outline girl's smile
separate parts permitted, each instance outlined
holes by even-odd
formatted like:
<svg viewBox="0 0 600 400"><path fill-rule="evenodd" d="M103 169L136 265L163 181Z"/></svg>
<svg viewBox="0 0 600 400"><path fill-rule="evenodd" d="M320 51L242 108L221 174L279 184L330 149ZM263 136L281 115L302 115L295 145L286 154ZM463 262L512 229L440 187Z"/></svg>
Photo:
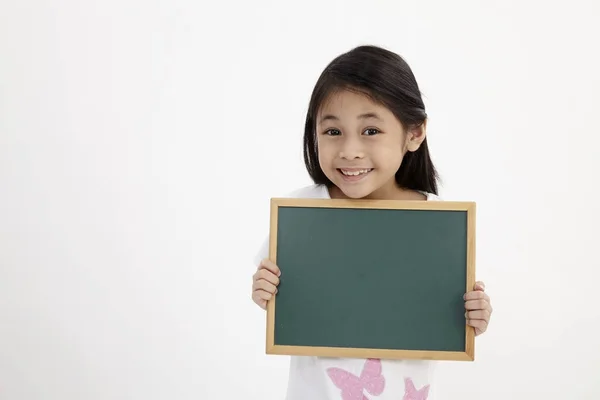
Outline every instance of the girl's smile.
<svg viewBox="0 0 600 400"><path fill-rule="evenodd" d="M356 182L365 179L372 170L373 172L373 168L338 168L337 171L342 175L342 179L347 182Z"/></svg>

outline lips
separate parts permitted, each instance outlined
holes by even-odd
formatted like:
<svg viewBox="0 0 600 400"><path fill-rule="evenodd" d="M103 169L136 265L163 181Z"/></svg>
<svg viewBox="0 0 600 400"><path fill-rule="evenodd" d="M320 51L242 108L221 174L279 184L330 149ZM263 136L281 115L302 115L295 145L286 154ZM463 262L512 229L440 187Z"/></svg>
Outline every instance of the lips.
<svg viewBox="0 0 600 400"><path fill-rule="evenodd" d="M372 168L366 168L364 169L338 169L343 175L348 176L357 176L371 172Z"/></svg>
<svg viewBox="0 0 600 400"><path fill-rule="evenodd" d="M365 178L374 168L338 168L337 170L340 174L343 180L347 182L356 182L361 180Z"/></svg>

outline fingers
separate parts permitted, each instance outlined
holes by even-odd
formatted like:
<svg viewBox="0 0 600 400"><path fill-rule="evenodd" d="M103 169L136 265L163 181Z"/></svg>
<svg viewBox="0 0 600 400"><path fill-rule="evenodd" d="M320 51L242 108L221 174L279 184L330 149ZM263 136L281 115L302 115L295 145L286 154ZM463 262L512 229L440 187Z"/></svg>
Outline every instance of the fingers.
<svg viewBox="0 0 600 400"><path fill-rule="evenodd" d="M484 320L478 320L467 320L467 324L472 327L476 329L475 330L476 335L483 333L487 330L488 322Z"/></svg>
<svg viewBox="0 0 600 400"><path fill-rule="evenodd" d="M253 290L252 294L252 298L255 303L261 307L261 308L266 309L267 302L271 299L276 291L274 293L266 291L261 289L256 289L258 290Z"/></svg>
<svg viewBox="0 0 600 400"><path fill-rule="evenodd" d="M259 270L264 269L268 270L268 271L277 276L280 276L281 274L278 266L274 263L268 259L263 259L257 269Z"/></svg>
<svg viewBox="0 0 600 400"><path fill-rule="evenodd" d="M253 301L261 307L261 308L266 309L267 302L271 299L273 295L272 294L262 290L255 290L257 291L253 291L252 295Z"/></svg>
<svg viewBox="0 0 600 400"><path fill-rule="evenodd" d="M468 311L465 313L465 317L469 320L480 320L489 321L490 315L491 317L491 312L488 310L476 310L474 311Z"/></svg>
<svg viewBox="0 0 600 400"><path fill-rule="evenodd" d="M277 265L267 259L261 261L261 263L253 276L253 282L254 280L253 288L255 289L254 285L258 282L265 281L275 286L279 285L279 277L281 273Z"/></svg>
<svg viewBox="0 0 600 400"><path fill-rule="evenodd" d="M270 271L266 269L261 269L257 271L256 272L253 277L253 281L256 282L262 280L266 281L270 283L275 286L279 284L279 277L274 274Z"/></svg>
<svg viewBox="0 0 600 400"><path fill-rule="evenodd" d="M474 327L476 336L484 333L487 329L493 310L491 305L490 298L485 292L485 283L478 281L474 286L474 290L469 292L464 295L465 305L466 310L465 315L467 325Z"/></svg>
<svg viewBox="0 0 600 400"><path fill-rule="evenodd" d="M276 283L277 285L278 283L277 281L275 284L265 279L258 279L253 282L253 291L260 290L264 291L268 293L275 294L277 291ZM278 280L275 276L274 279Z"/></svg>
<svg viewBox="0 0 600 400"><path fill-rule="evenodd" d="M489 301L489 299L479 299L475 300L469 300L465 302L465 308L468 310L481 310L485 309L489 311L491 311L491 305Z"/></svg>
<svg viewBox="0 0 600 400"><path fill-rule="evenodd" d="M261 308L266 310L267 300L264 299L259 296L258 292L253 292L253 293L252 297L254 302L261 307Z"/></svg>
<svg viewBox="0 0 600 400"><path fill-rule="evenodd" d="M252 293L253 301L262 308L266 309L267 302L277 293L277 286L279 285L280 281L279 277L281 273L277 265L269 260L264 258L261 262L253 276Z"/></svg>
<svg viewBox="0 0 600 400"><path fill-rule="evenodd" d="M473 291L466 293L464 296L464 300L468 301L471 300L485 300L489 302L490 300L489 296L484 292L482 291Z"/></svg>
<svg viewBox="0 0 600 400"><path fill-rule="evenodd" d="M490 298L486 293L479 291L472 291L474 292L469 292L464 295L465 303L465 308L468 310L486 310L492 313L492 308Z"/></svg>

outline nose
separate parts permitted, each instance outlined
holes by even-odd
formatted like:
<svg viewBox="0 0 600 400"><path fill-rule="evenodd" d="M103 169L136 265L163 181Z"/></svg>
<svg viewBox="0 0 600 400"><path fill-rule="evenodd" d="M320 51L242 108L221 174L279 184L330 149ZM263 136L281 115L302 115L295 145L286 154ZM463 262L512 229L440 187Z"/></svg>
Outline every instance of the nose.
<svg viewBox="0 0 600 400"><path fill-rule="evenodd" d="M363 145L360 139L349 136L346 136L343 140L339 152L339 157L343 159L351 160L364 158L364 152Z"/></svg>

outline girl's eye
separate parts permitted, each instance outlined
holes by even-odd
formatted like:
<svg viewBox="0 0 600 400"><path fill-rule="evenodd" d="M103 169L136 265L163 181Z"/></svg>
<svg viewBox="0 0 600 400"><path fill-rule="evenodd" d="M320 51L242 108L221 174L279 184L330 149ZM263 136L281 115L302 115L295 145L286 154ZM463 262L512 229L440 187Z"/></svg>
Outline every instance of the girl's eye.
<svg viewBox="0 0 600 400"><path fill-rule="evenodd" d="M337 129L329 129L324 132L325 135L333 136L337 136L341 135L341 132ZM364 132L367 136L371 136L380 133L379 129L373 128L369 128L364 131Z"/></svg>

